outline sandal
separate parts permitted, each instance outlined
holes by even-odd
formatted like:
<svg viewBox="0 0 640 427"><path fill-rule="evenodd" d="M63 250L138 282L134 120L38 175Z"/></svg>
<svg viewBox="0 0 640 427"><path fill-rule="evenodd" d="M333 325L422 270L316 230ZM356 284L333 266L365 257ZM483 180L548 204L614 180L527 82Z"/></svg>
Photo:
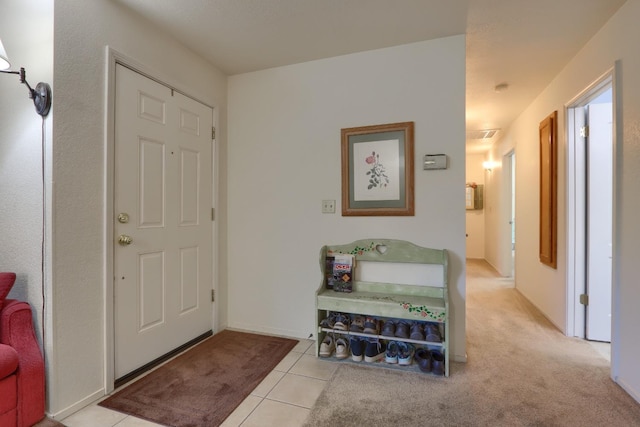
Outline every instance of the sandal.
<svg viewBox="0 0 640 427"><path fill-rule="evenodd" d="M349 325L350 319L348 315L341 313L336 313L334 327L334 329L339 330L345 331L349 330Z"/></svg>

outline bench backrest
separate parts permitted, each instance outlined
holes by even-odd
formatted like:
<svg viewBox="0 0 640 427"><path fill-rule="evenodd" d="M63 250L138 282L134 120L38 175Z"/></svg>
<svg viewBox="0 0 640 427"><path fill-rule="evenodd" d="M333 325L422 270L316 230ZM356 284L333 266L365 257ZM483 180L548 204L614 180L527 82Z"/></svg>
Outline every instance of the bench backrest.
<svg viewBox="0 0 640 427"><path fill-rule="evenodd" d="M341 245L329 245L322 247L320 255L320 266L323 277L326 277L325 270L326 264L325 259L328 254L351 254L355 256L356 262L356 271L354 283L354 290L384 291L385 289L402 287L404 292L411 294L422 294L446 297L448 281L448 258L446 250L421 247L407 241L392 239L364 239Z"/></svg>

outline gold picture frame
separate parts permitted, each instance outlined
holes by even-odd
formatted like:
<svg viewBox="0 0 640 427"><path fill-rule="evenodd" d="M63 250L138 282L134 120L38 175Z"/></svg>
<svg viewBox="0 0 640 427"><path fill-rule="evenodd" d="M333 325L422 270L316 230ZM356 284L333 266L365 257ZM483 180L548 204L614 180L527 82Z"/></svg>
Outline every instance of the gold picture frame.
<svg viewBox="0 0 640 427"><path fill-rule="evenodd" d="M413 216L415 212L414 201L414 121L341 129L342 179L342 216Z"/></svg>

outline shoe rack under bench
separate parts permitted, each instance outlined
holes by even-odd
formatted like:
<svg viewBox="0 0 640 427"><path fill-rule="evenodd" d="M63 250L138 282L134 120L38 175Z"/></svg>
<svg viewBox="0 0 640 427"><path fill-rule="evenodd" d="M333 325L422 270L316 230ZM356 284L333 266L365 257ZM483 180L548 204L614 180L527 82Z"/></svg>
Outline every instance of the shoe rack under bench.
<svg viewBox="0 0 640 427"><path fill-rule="evenodd" d="M320 250L320 265L322 280L316 294L316 324L319 328L316 343L316 355L318 356L321 343L327 333L354 335L381 340L402 341L430 348L438 348L443 353L445 360L445 376L449 376L449 339L448 258L446 250L421 247L406 241L390 239L363 239L344 245L327 245ZM442 342L433 342L340 330L321 327L321 321L328 316L328 312L334 312L383 318L403 319L408 321L435 322L441 325ZM426 273L411 284L393 283L386 276L384 281L359 280L359 269L366 263L376 263L375 271L384 271L386 267L411 264L440 267L434 273ZM352 292L348 293L335 291L326 287L326 256L339 253L355 255L356 269Z"/></svg>
<svg viewBox="0 0 640 427"><path fill-rule="evenodd" d="M418 346L425 346L431 348L437 348L442 349L446 346L444 342L435 342L423 340L418 340L393 336L380 335L350 331L322 327L318 327L318 336L324 333L331 333L335 335L341 335L349 337L353 336L357 336L368 339L373 339L393 341L399 341L414 344Z"/></svg>

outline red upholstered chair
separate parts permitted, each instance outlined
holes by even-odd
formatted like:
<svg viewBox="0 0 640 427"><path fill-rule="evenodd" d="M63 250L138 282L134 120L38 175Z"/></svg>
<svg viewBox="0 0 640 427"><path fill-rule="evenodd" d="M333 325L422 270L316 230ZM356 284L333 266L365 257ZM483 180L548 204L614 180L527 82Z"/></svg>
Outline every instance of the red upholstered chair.
<svg viewBox="0 0 640 427"><path fill-rule="evenodd" d="M33 324L31 308L27 302L5 299L14 283L16 277L14 273L0 273L0 427L30 427L44 418L45 392L44 360L36 336Z"/></svg>

